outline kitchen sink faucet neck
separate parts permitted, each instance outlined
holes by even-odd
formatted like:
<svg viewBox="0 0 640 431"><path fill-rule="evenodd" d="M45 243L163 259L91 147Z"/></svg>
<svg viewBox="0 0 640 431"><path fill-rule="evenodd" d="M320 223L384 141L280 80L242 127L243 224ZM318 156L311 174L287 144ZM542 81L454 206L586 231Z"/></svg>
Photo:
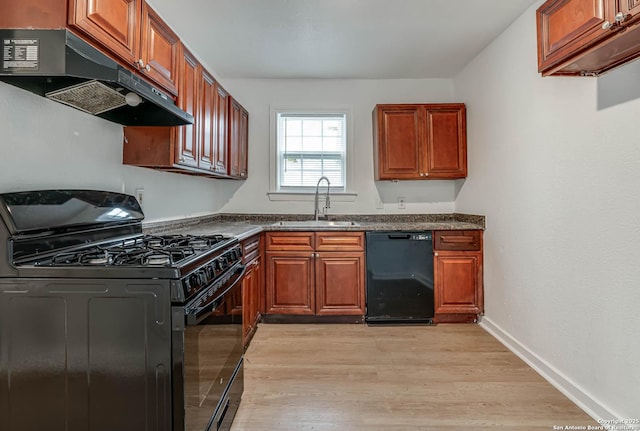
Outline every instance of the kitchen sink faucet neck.
<svg viewBox="0 0 640 431"><path fill-rule="evenodd" d="M318 181L316 186L314 204L314 212L315 220L318 221L319 219L320 208L319 207L319 189L321 181L326 179L327 185L325 200L325 204L322 211L326 217L326 211L330 206L330 182L328 178L322 175Z"/></svg>

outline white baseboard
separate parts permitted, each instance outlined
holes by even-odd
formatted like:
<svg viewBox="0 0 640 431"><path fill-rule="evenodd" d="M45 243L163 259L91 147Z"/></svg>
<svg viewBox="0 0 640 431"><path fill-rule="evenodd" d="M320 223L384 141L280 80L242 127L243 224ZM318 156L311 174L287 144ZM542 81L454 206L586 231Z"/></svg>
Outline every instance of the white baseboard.
<svg viewBox="0 0 640 431"><path fill-rule="evenodd" d="M546 380L566 396L596 421L603 420L621 420L626 419L619 417L570 380L555 368L526 347L496 324L487 317L483 317L479 324L486 331L499 341L531 367Z"/></svg>

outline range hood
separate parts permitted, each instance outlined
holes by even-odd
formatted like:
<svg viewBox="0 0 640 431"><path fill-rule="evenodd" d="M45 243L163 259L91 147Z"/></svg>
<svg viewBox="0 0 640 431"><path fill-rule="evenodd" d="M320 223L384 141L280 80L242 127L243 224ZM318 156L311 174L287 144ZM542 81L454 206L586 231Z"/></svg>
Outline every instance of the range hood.
<svg viewBox="0 0 640 431"><path fill-rule="evenodd" d="M2 62L0 66L0 80L10 84L108 120L127 126L175 126L193 123L193 116L178 108L170 97L130 71L126 69L86 42L67 30L0 29L0 42L2 46Z"/></svg>

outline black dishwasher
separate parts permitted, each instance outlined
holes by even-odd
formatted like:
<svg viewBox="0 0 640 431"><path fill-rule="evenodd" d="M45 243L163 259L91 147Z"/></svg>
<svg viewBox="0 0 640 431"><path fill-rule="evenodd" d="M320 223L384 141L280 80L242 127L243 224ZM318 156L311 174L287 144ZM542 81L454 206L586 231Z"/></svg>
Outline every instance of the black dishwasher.
<svg viewBox="0 0 640 431"><path fill-rule="evenodd" d="M434 316L433 243L431 230L420 232L366 232L367 289L366 294L367 310L365 320L368 324L379 323L395 324L406 323L431 323Z"/></svg>

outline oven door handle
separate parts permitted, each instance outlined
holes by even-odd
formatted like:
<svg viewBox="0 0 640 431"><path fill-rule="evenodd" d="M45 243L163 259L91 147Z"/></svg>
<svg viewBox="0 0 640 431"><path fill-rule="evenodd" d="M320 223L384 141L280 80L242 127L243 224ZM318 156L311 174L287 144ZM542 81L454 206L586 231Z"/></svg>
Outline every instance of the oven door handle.
<svg viewBox="0 0 640 431"><path fill-rule="evenodd" d="M185 307L185 321L186 325L191 326L196 325L211 315L223 302L224 296L240 282L246 273L246 265L238 264L231 272L234 274L224 282L226 283L230 280L234 281L223 287L223 290L219 289L216 282L210 288L200 294L192 302L199 302L196 308L187 304ZM200 298L206 298L204 301Z"/></svg>

